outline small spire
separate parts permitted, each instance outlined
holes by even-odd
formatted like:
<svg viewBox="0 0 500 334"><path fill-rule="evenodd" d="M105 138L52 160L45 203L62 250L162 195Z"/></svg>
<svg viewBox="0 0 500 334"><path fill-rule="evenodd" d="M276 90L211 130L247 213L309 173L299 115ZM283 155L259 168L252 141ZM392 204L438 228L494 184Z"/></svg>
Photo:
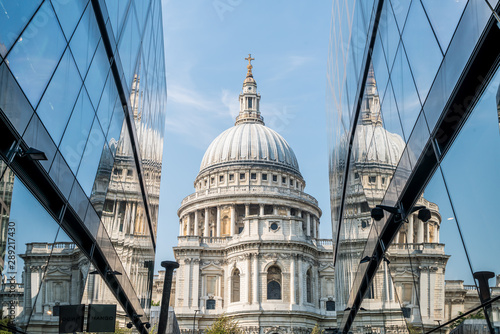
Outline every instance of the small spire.
<svg viewBox="0 0 500 334"><path fill-rule="evenodd" d="M255 60L255 58L252 58L251 55L250 53L247 58L244 59L249 61L247 66L248 71L247 73L247 77L253 77L252 70L253 67L251 63L252 60Z"/></svg>

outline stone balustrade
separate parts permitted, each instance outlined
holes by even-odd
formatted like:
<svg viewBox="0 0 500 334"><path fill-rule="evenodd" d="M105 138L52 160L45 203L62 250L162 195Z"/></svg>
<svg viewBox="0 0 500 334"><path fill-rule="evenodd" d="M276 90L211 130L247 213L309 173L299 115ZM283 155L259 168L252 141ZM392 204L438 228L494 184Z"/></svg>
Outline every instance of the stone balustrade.
<svg viewBox="0 0 500 334"><path fill-rule="evenodd" d="M203 199L227 194L228 195L251 194L267 194L291 197L297 199L308 201L317 206L318 204L317 200L312 196L308 195L308 194L298 190L287 188L274 186L252 185L248 185L244 186L239 186L219 187L205 190L194 193L186 197L182 201L181 206L193 200L199 199Z"/></svg>

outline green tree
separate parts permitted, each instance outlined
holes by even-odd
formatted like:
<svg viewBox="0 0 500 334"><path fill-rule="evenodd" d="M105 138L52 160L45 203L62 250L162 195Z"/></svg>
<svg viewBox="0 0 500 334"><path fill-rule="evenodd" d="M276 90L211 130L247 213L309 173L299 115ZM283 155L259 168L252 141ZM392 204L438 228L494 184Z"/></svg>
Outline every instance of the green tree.
<svg viewBox="0 0 500 334"><path fill-rule="evenodd" d="M316 324L314 328L312 329L311 334L324 334L324 330L321 330L319 326Z"/></svg>
<svg viewBox="0 0 500 334"><path fill-rule="evenodd" d="M224 314L220 315L215 321L205 332L205 334L243 334L242 330L240 330L238 326L238 322Z"/></svg>
<svg viewBox="0 0 500 334"><path fill-rule="evenodd" d="M461 324L467 319L485 319L485 316L482 309L475 313L472 313L468 315L457 320L451 324L451 327L452 329L457 327ZM461 315L464 313L460 312L459 311L459 315Z"/></svg>

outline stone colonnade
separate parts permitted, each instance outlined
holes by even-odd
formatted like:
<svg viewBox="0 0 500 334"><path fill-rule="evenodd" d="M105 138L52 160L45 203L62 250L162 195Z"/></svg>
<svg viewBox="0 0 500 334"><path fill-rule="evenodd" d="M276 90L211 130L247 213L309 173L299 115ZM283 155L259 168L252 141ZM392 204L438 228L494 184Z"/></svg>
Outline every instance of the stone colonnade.
<svg viewBox="0 0 500 334"><path fill-rule="evenodd" d="M237 219L237 212L236 205L219 205L212 207L207 207L203 209L195 210L182 215L179 222L179 236L192 236L215 237L232 236L239 233L236 229ZM258 214L250 214L250 208L251 204L244 204L245 208L244 217L255 217L276 216L293 217L303 219L305 224L304 231L307 237L319 238L319 219L314 214L299 210L302 214L294 214L294 208L288 207L284 212L279 205L273 205L272 213L265 214L265 206L269 205L259 204ZM229 228L225 225L229 223Z"/></svg>

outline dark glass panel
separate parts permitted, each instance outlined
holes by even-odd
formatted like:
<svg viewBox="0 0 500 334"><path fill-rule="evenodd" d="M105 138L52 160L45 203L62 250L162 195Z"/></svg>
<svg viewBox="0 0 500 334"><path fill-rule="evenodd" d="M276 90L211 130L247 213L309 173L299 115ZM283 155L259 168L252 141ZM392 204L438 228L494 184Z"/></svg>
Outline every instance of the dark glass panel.
<svg viewBox="0 0 500 334"><path fill-rule="evenodd" d="M113 155L106 143L101 156L101 157L97 171L97 173L90 198L92 204L95 210L100 217L102 215L103 207L105 202L105 198L110 180L111 175L113 167L114 161Z"/></svg>
<svg viewBox="0 0 500 334"><path fill-rule="evenodd" d="M8 68L5 62L0 65L0 89L2 93L0 96L0 108L7 117L18 133L23 134L33 113L33 110Z"/></svg>
<svg viewBox="0 0 500 334"><path fill-rule="evenodd" d="M79 97L75 105L74 109L62 140L59 149L72 171L76 174L87 140L95 114L85 89L82 89Z"/></svg>
<svg viewBox="0 0 500 334"><path fill-rule="evenodd" d="M66 43L59 25L55 19L55 15L49 2L45 2L40 8L26 29L13 47L7 58L11 71L26 95L33 106L36 106L64 50Z"/></svg>
<svg viewBox="0 0 500 334"><path fill-rule="evenodd" d="M30 19L40 4L41 0L35 0L27 2L20 0L1 0L0 3L2 10L0 14L0 55L4 57L7 52L18 38L22 30Z"/></svg>
<svg viewBox="0 0 500 334"><path fill-rule="evenodd" d="M41 122L37 115L34 115L31 120L23 136L23 139L28 146L44 152L48 160L41 160L39 161L46 171L48 171L51 165L55 155L57 149L55 145L50 136Z"/></svg>
<svg viewBox="0 0 500 334"><path fill-rule="evenodd" d="M69 49L67 49L37 109L37 113L52 137L55 143L59 143L72 111L77 97L81 87L81 79L78 72Z"/></svg>
<svg viewBox="0 0 500 334"><path fill-rule="evenodd" d="M73 209L75 211L82 221L84 220L89 203L88 199L79 183L78 182L74 182L73 187L70 194L69 203Z"/></svg>
<svg viewBox="0 0 500 334"><path fill-rule="evenodd" d="M70 47L75 59L75 61L83 79L85 77L90 64L100 39L100 34L95 17L92 5L93 4L89 3L76 29L70 42Z"/></svg>
<svg viewBox="0 0 500 334"><path fill-rule="evenodd" d="M89 1L87 0L51 0L53 6L57 16L67 40L71 40L70 39L77 24L81 17L83 12Z"/></svg>
<svg viewBox="0 0 500 334"><path fill-rule="evenodd" d="M49 172L50 176L64 196L68 198L71 189L75 178L69 167L59 151L55 155L54 161Z"/></svg>

